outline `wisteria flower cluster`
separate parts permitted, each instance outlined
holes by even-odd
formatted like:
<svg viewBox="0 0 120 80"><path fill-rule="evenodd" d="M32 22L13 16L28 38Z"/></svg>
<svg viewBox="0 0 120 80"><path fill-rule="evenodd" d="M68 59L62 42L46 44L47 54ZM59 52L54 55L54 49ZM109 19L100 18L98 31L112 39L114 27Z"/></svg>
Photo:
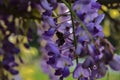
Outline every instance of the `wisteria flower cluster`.
<svg viewBox="0 0 120 80"><path fill-rule="evenodd" d="M9 80L9 74L16 75L20 72L15 68L19 66L19 65L16 60L19 60L22 64L23 62L23 61L21 57L20 56L20 49L18 45L23 41L20 41L18 37L20 35L24 35L24 32L20 27L16 26L16 19L20 16L18 16L17 12L25 12L25 13L27 12L28 2L29 1L17 0L9 0L7 4L8 5L5 5L5 1L4 0L0 0L0 80ZM15 43L11 42L10 39L10 38L13 34L14 35ZM30 34L26 33L26 35L28 39L29 41L31 37L31 35ZM16 7L15 11L16 15L13 13L12 13L15 7ZM22 6L20 6L20 4L25 4ZM28 33L30 29L28 27ZM25 45L27 47L28 47L26 43ZM5 9L7 9L5 10L3 10L3 8ZM9 10L7 10L8 9L9 6ZM10 10L11 9L13 10Z"/></svg>
<svg viewBox="0 0 120 80"><path fill-rule="evenodd" d="M98 0L0 0L0 80L9 80L8 75L9 73L13 75L16 75L20 72L15 68L19 66L19 65L16 60L20 60L21 63L23 63L22 58L21 60L20 53L21 51L18 44L22 44L23 39L19 39L19 36L23 36L27 38L28 42L23 44L25 48L29 48L29 44L33 39L36 35L38 29L38 34L40 37L40 41L41 45L40 49L42 53L41 65L44 72L48 74L51 80L64 80L62 79L69 77L71 73L73 78L79 80L93 80L101 78L105 76L109 66L114 70L119 71L120 69L120 56L116 54L113 53L115 49L107 39L105 39L101 24L100 24L104 18L104 14L100 14L97 12L101 9L101 5L96 1ZM16 36L15 41L16 43L11 42L9 38L13 35ZM35 35L32 33L35 32Z"/></svg>
<svg viewBox="0 0 120 80"><path fill-rule="evenodd" d="M50 76L51 80L62 80L72 74L74 79L83 80L93 80L104 77L108 69L108 64L112 69L116 70L120 70L120 66L119 59L120 61L120 56L116 55L113 54L114 48L110 43L111 42L107 41L104 37L104 34L102 30L102 26L100 24L104 18L104 14L99 14L98 11L101 7L101 5L95 0L75 0L73 4L69 2L62 0L64 2L61 5L64 15L58 13L58 18L55 14L55 10L59 4L57 4L57 0L50 0L52 1L44 0L40 0L41 6L44 10L42 14L42 18L43 26L44 30L42 34L42 37L46 42L45 46L42 49L44 55L43 57L42 66L44 71ZM72 66L75 66L74 70L71 73L71 70L70 70ZM68 12L63 11L67 8ZM82 63L80 59L84 59ZM62 19L60 21L59 17L60 18Z"/></svg>
<svg viewBox="0 0 120 80"><path fill-rule="evenodd" d="M18 55L20 53L20 49L15 45L11 42L9 40L9 36L13 33L14 33L15 30L13 24L14 26L14 22L9 23L7 20L7 17L2 17L0 20L2 24L2 20L4 20L8 27L6 27L6 30L3 26L5 25L1 24L0 26L0 30L1 34L5 35L3 37L2 35L0 39L0 43L3 43L1 44L0 45L0 75L2 76L1 78L0 76L1 80L8 80L8 77L5 73L4 75L5 71L7 71L13 75L14 75L18 74L18 70L17 70L14 68L18 66L18 64L15 60L15 55ZM5 32L7 31L10 33Z"/></svg>

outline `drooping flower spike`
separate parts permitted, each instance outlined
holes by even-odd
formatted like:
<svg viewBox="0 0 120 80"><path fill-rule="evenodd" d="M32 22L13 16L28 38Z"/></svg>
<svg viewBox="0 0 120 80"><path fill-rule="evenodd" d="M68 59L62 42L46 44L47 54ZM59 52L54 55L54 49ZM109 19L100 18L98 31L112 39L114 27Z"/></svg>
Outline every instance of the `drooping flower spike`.
<svg viewBox="0 0 120 80"><path fill-rule="evenodd" d="M104 38L104 34L102 28L102 26L100 24L104 18L104 14L99 14L98 11L101 7L101 5L95 0L75 0L72 5L68 2L61 0L64 2L59 4L64 4L63 6L68 9L68 12L66 13L68 20L65 18L66 21L63 22L59 20L64 20L64 17L61 16L62 19L59 19L59 17L56 17L55 13L55 9L58 7L54 8L52 7L54 7L50 1L46 0L41 1L41 5L45 11L42 14L42 22L46 24L46 27L42 27L45 29L41 35L44 41L45 39L46 43L43 47L45 50L46 51L42 53L47 56L46 62L53 70L52 72L57 79L58 80L62 80L72 74L74 79L83 80L93 80L98 79L104 77L108 69L107 65L109 65L112 69L116 70L120 70L119 65L120 67L120 65L118 61L120 59L118 55L117 56L113 54L114 49L109 42ZM72 67L75 66L74 70L71 73L71 67ZM84 58L84 61L82 62L78 60L82 59ZM55 0L54 4L57 5L57 4L56 0ZM60 15L58 11L57 15ZM45 4L47 5L42 5ZM61 12L64 13L66 12ZM82 21L82 25L81 23Z"/></svg>

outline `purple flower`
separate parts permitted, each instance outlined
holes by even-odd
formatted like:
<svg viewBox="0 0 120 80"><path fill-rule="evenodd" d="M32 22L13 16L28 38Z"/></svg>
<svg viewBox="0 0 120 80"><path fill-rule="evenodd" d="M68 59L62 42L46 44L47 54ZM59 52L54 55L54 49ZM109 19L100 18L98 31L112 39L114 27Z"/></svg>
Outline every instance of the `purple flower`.
<svg viewBox="0 0 120 80"><path fill-rule="evenodd" d="M16 75L19 73L18 70L17 70L10 68L9 70L11 74Z"/></svg>
<svg viewBox="0 0 120 80"><path fill-rule="evenodd" d="M66 66L72 66L73 65L72 61L68 56L68 58L64 56L58 55L59 56L53 55L52 58L51 56L47 62L47 64L51 65L53 68L64 68Z"/></svg>
<svg viewBox="0 0 120 80"><path fill-rule="evenodd" d="M2 64L5 70L9 71L10 73L14 75L18 74L18 70L16 70L13 68L18 66L18 65L15 61L15 60L14 56L8 53L3 59Z"/></svg>
<svg viewBox="0 0 120 80"><path fill-rule="evenodd" d="M68 66L72 66L73 64L71 58L63 56L59 57L56 61L58 61L56 63L56 67L59 68L63 68L67 65Z"/></svg>
<svg viewBox="0 0 120 80"><path fill-rule="evenodd" d="M70 30L71 26L71 24L67 22L65 22L59 25L61 26L58 27L58 31L62 33L63 33Z"/></svg>
<svg viewBox="0 0 120 80"><path fill-rule="evenodd" d="M41 59L41 67L44 73L48 74L50 79L51 80L58 80L58 77L54 75L53 71L54 70L50 67L51 66L46 63L47 59L48 58L44 58L46 57L45 55L43 59Z"/></svg>
<svg viewBox="0 0 120 80"><path fill-rule="evenodd" d="M113 58L109 63L110 67L114 70L119 71L120 69L120 56L116 54L115 54Z"/></svg>
<svg viewBox="0 0 120 80"><path fill-rule="evenodd" d="M86 77L82 77L82 78L79 79L81 80L90 80Z"/></svg>
<svg viewBox="0 0 120 80"><path fill-rule="evenodd" d="M100 24L104 18L105 15L104 14L100 14L95 20L95 24Z"/></svg>
<svg viewBox="0 0 120 80"><path fill-rule="evenodd" d="M104 37L104 34L102 30L102 27L99 23L102 21L100 19L96 18L96 22L94 23L92 22L87 24L87 28L90 32L90 34L91 32L93 36L96 37ZM99 16L99 18L100 18L100 17ZM102 17L101 18L102 20Z"/></svg>
<svg viewBox="0 0 120 80"><path fill-rule="evenodd" d="M95 19L98 15L98 9L101 7L99 3L98 3L94 0L78 0L74 3L73 8L73 10L76 12L78 16L83 22L88 23Z"/></svg>
<svg viewBox="0 0 120 80"><path fill-rule="evenodd" d="M53 37L53 36L55 32L55 28L49 28L49 30L44 32L43 34L43 38L47 40L48 40Z"/></svg>
<svg viewBox="0 0 120 80"><path fill-rule="evenodd" d="M56 27L55 21L53 17L47 15L43 15L42 17L44 22L47 23L52 27Z"/></svg>
<svg viewBox="0 0 120 80"><path fill-rule="evenodd" d="M57 6L57 0L50 0L50 3L54 10Z"/></svg>
<svg viewBox="0 0 120 80"><path fill-rule="evenodd" d="M93 9L96 8L96 9L100 9L101 7L101 5L97 2L92 2L92 4L91 4Z"/></svg>
<svg viewBox="0 0 120 80"><path fill-rule="evenodd" d="M101 63L101 62L97 65L93 66L92 71L91 69L91 74L90 78L92 79L96 79L94 78L98 79L104 77L106 73L107 69L107 68L104 63Z"/></svg>
<svg viewBox="0 0 120 80"><path fill-rule="evenodd" d="M51 7L47 0L40 0L41 6L45 9L49 11L53 9L52 5Z"/></svg>
<svg viewBox="0 0 120 80"><path fill-rule="evenodd" d="M82 31L81 31L79 35L78 40L83 46L85 42L89 42L89 37L86 32Z"/></svg>
<svg viewBox="0 0 120 80"><path fill-rule="evenodd" d="M90 3L91 0L79 0L77 1L81 4L85 4L85 5Z"/></svg>
<svg viewBox="0 0 120 80"><path fill-rule="evenodd" d="M70 75L70 72L68 67L65 67L63 70L62 77L66 77Z"/></svg>
<svg viewBox="0 0 120 80"><path fill-rule="evenodd" d="M60 53L60 52L56 44L52 42L49 42L47 43L45 48L46 48L48 52L52 52L56 54L57 55L61 54Z"/></svg>
<svg viewBox="0 0 120 80"><path fill-rule="evenodd" d="M86 58L82 65L83 68L87 68L91 67L95 65L95 61L91 56L87 58Z"/></svg>
<svg viewBox="0 0 120 80"><path fill-rule="evenodd" d="M94 43L90 43L92 44L88 44L88 51L91 57L92 56L93 57L97 55L97 56L101 54L102 54L102 52L104 48L99 46L99 50ZM97 44L97 43L96 42L96 44Z"/></svg>
<svg viewBox="0 0 120 80"><path fill-rule="evenodd" d="M48 0L40 0L40 3L43 8L48 11L50 11L56 8L57 6L57 0L50 0L48 3Z"/></svg>
<svg viewBox="0 0 120 80"><path fill-rule="evenodd" d="M57 58L58 57L54 56L50 58L49 59L47 62L47 64L51 65L55 65L57 60Z"/></svg>
<svg viewBox="0 0 120 80"><path fill-rule="evenodd" d="M89 77L90 76L90 72L89 69L87 69L83 68L81 63L79 63L76 67L73 73L73 78L78 79L81 75L85 77Z"/></svg>
<svg viewBox="0 0 120 80"><path fill-rule="evenodd" d="M67 67L63 67L65 68L60 68L55 71L55 75L60 76L62 76L59 78L63 78L62 79L69 76L70 74L69 68Z"/></svg>
<svg viewBox="0 0 120 80"><path fill-rule="evenodd" d="M52 12L56 5L57 1L58 0L52 0L50 1L46 0L42 0L44 1L39 1L41 2L41 6L45 9L45 12L42 13L42 22L46 24L47 24L47 30L46 27L43 27L45 31L43 32L42 37L43 39L47 41L45 48L46 52L48 57L46 61L49 66L56 71L55 72L54 74L62 80L66 77L68 77L70 73L69 69L72 65L73 67L73 61L77 59L75 58L87 58L82 62L84 63L80 63L76 64L76 68L74 70L73 74L73 78L83 80L89 80L87 79L93 80L99 78L101 78L105 76L107 70L107 66L105 65L109 64L111 68L116 69L114 70L119 70L119 64L118 62L119 58L113 58L113 54L109 52L111 52L111 50L109 48L110 46L106 44L102 43L102 39L104 38L104 34L102 28L102 27L100 24L105 16L102 14L98 14L98 10L100 9L101 5L94 0L75 0L75 2L73 4L72 8L82 22L85 26L87 30L87 33L86 31L80 23L79 20L75 19L75 17L74 16L74 21L69 20L71 16L67 13L68 14L64 13L67 15L69 21L64 21L60 23L59 22L60 19L56 18ZM114 65L114 64L118 64L116 68ZM62 17L64 17L58 13L56 13ZM75 35L73 32L74 29L75 30ZM74 28L73 30L73 26L72 24L74 24ZM76 42L76 45L73 44ZM76 40L76 41L74 40L75 38Z"/></svg>
<svg viewBox="0 0 120 80"><path fill-rule="evenodd" d="M77 45L77 47L75 53L78 55L80 55L82 51L83 47L79 42Z"/></svg>

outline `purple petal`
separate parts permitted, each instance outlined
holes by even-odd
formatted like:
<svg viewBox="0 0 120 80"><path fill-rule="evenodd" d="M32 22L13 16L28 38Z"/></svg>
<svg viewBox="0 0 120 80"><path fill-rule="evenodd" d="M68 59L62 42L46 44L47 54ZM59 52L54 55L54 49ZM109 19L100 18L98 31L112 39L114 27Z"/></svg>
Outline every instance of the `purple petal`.
<svg viewBox="0 0 120 80"><path fill-rule="evenodd" d="M85 5L90 3L91 0L76 0L80 2L78 3L84 4L85 4Z"/></svg>
<svg viewBox="0 0 120 80"><path fill-rule="evenodd" d="M93 36L96 37L102 37L103 38L104 37L104 33L101 31L98 32L98 33Z"/></svg>
<svg viewBox="0 0 120 80"><path fill-rule="evenodd" d="M43 72L49 74L51 73L50 67L49 66L46 62L46 60L42 59L41 62L41 67Z"/></svg>
<svg viewBox="0 0 120 80"><path fill-rule="evenodd" d="M71 58L62 56L62 58L61 58L65 63L66 64L69 66L72 66L73 64Z"/></svg>
<svg viewBox="0 0 120 80"><path fill-rule="evenodd" d="M52 4L53 3L57 3L57 0L50 0Z"/></svg>
<svg viewBox="0 0 120 80"><path fill-rule="evenodd" d="M114 59L110 61L109 64L112 69L117 71L120 70L120 56L116 54L115 54L113 58Z"/></svg>
<svg viewBox="0 0 120 80"><path fill-rule="evenodd" d="M67 67L66 66L63 70L63 72L62 76L65 77L69 76L70 74L69 68Z"/></svg>
<svg viewBox="0 0 120 80"><path fill-rule="evenodd" d="M95 2L92 3L92 8L95 8L100 9L101 5L99 3Z"/></svg>
<svg viewBox="0 0 120 80"><path fill-rule="evenodd" d="M99 79L100 78L104 77L106 73L107 69L107 68L104 63L97 63L100 64L96 66L95 64L93 68L91 71L91 79L93 80L95 78Z"/></svg>
<svg viewBox="0 0 120 80"><path fill-rule="evenodd" d="M56 28L50 28L49 30L44 32L43 34L43 38L47 40L48 40L54 35L55 29Z"/></svg>
<svg viewBox="0 0 120 80"><path fill-rule="evenodd" d="M87 34L85 33L87 32L81 32L80 36L79 36L78 40L82 45L84 42L88 42L89 40L89 38Z"/></svg>
<svg viewBox="0 0 120 80"><path fill-rule="evenodd" d="M41 6L45 9L49 11L50 10L52 10L52 8L48 2L47 0L40 0Z"/></svg>
<svg viewBox="0 0 120 80"><path fill-rule="evenodd" d="M91 57L89 57L83 62L82 66L85 68L87 68L94 65L95 63L94 59Z"/></svg>
<svg viewBox="0 0 120 80"><path fill-rule="evenodd" d="M100 63L98 69L98 71L97 78L101 78L105 76L107 69L108 68L104 65L106 64Z"/></svg>
<svg viewBox="0 0 120 80"><path fill-rule="evenodd" d="M82 68L82 64L79 63L75 69L73 73L73 78L77 79L82 75L85 77L89 77L90 75L90 73L88 69L86 69Z"/></svg>
<svg viewBox="0 0 120 80"><path fill-rule="evenodd" d="M95 55L95 51L94 50L95 46L94 48L94 44L90 44L89 46L88 44L88 50L90 55L93 56Z"/></svg>
<svg viewBox="0 0 120 80"><path fill-rule="evenodd" d="M89 77L90 75L90 71L87 69L83 69L83 76L85 77Z"/></svg>
<svg viewBox="0 0 120 80"><path fill-rule="evenodd" d="M78 36L79 35L82 30L83 32L83 30L79 25L77 28L76 26L75 35Z"/></svg>
<svg viewBox="0 0 120 80"><path fill-rule="evenodd" d="M56 54L60 54L58 47L53 43L52 42L48 42L46 45L46 49L48 52L52 52Z"/></svg>
<svg viewBox="0 0 120 80"><path fill-rule="evenodd" d="M8 66L13 67L18 66L18 63L14 62L12 62L8 64L10 65Z"/></svg>
<svg viewBox="0 0 120 80"><path fill-rule="evenodd" d="M56 27L55 21L54 18L50 17L48 17L47 20L50 26L55 27Z"/></svg>
<svg viewBox="0 0 120 80"><path fill-rule="evenodd" d="M79 55L80 55L80 54L82 51L83 46L79 43L78 42L77 47L75 53Z"/></svg>
<svg viewBox="0 0 120 80"><path fill-rule="evenodd" d="M78 11L77 14L79 18L83 21L85 19L85 15L87 14L83 13L80 13L82 12Z"/></svg>
<svg viewBox="0 0 120 80"><path fill-rule="evenodd" d="M50 0L50 2L54 10L57 6L57 0Z"/></svg>
<svg viewBox="0 0 120 80"><path fill-rule="evenodd" d="M54 56L48 59L50 60L46 61L48 62L46 63L51 65L56 63L56 58Z"/></svg>
<svg viewBox="0 0 120 80"><path fill-rule="evenodd" d="M93 33L94 28L95 24L92 22L90 23L88 23L87 26L86 26L89 31Z"/></svg>
<svg viewBox="0 0 120 80"><path fill-rule="evenodd" d="M81 77L83 78L80 78L80 80L89 80L89 79L85 77Z"/></svg>
<svg viewBox="0 0 120 80"><path fill-rule="evenodd" d="M65 64L65 63L62 59L58 59L56 63L56 67L59 68L64 68Z"/></svg>
<svg viewBox="0 0 120 80"><path fill-rule="evenodd" d="M9 69L10 73L14 75L17 75L19 72L17 70L13 69Z"/></svg>
<svg viewBox="0 0 120 80"><path fill-rule="evenodd" d="M73 73L73 78L77 79L78 78L79 78L82 73L82 65L80 64L78 64Z"/></svg>
<svg viewBox="0 0 120 80"><path fill-rule="evenodd" d="M95 22L96 24L100 24L104 18L105 15L104 14L100 14L96 19Z"/></svg>
<svg viewBox="0 0 120 80"><path fill-rule="evenodd" d="M56 27L55 21L54 18L49 16L43 15L42 17L44 21L48 23L51 27Z"/></svg>
<svg viewBox="0 0 120 80"><path fill-rule="evenodd" d="M66 27L69 27L69 29L71 25L69 24L71 23L64 22L63 25L62 23L58 29L59 32L64 33L66 29Z"/></svg>
<svg viewBox="0 0 120 80"><path fill-rule="evenodd" d="M20 51L20 49L15 47L15 48L12 49L12 52L18 54Z"/></svg>
<svg viewBox="0 0 120 80"><path fill-rule="evenodd" d="M42 13L43 15L48 16L52 16L52 11L46 11Z"/></svg>
<svg viewBox="0 0 120 80"><path fill-rule="evenodd" d="M64 68L65 64L66 65L70 66L73 65L72 60L70 58L62 56L62 57L57 60L56 67L59 68Z"/></svg>

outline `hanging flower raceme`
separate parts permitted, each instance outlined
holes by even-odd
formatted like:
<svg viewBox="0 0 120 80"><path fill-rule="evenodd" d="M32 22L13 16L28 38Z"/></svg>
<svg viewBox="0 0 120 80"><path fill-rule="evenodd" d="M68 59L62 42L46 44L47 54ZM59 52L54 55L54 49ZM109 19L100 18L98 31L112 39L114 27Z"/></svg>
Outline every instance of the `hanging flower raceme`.
<svg viewBox="0 0 120 80"><path fill-rule="evenodd" d="M23 24L19 24L23 21L23 16L24 18L27 12L28 4L30 0L24 1L26 0L8 0L7 4L6 6L6 2L3 0L1 0L0 3L1 10L0 11L0 79L3 80L9 80L9 74L14 75L18 75L19 72L18 69L17 69L19 65L19 60L22 64L23 63L22 59L20 55L20 49L19 44L21 44L22 40L20 41L19 35L23 36L24 35L25 37L24 32L23 28L22 30ZM29 40L27 41L31 40L31 35L32 34L28 33L30 31L31 33L31 29L29 28L28 27L28 32L26 30L26 38ZM26 45L24 46L28 47L30 46ZM19 17L21 17L21 21L20 19ZM25 26L24 28L27 26L23 25ZM11 10L12 8L12 12ZM21 13L22 11L22 15ZM20 27L21 25L21 29ZM14 39L13 37L14 35Z"/></svg>
<svg viewBox="0 0 120 80"><path fill-rule="evenodd" d="M58 80L62 80L67 77L71 74L73 74L73 78L80 80L93 80L104 77L108 69L107 65L109 65L112 69L116 70L120 70L119 66L120 66L118 59L119 60L120 59L118 55L114 55L113 53L114 49L110 43L104 38L104 34L102 28L102 26L100 24L102 21L104 17L104 14L98 14L98 10L102 7L101 6L96 0L75 0L72 6L69 2L63 1L63 4L67 5L66 6L65 8L68 8L68 12L63 12L67 15L68 19L68 20L65 18L66 21L62 22L63 21L60 21L59 17L64 17L60 14L55 12L55 10L57 7L57 2L56 0L52 2L52 1L45 0L41 0L41 6L43 7L44 11L42 14L42 22L47 25L42 27L46 30L43 30L41 35L43 39L46 42L44 46L43 47L45 50L46 51L42 54L45 54L47 58L46 62L47 64L45 65L48 65L52 67L54 75L56 76ZM75 66L74 70L71 73L70 68L73 66ZM82 62L79 61L79 59L83 59L84 57L84 61ZM63 18L60 20L64 20L64 18ZM54 5L51 4L55 3L54 4ZM54 6L55 4L55 8ZM75 62L76 60L76 64Z"/></svg>
<svg viewBox="0 0 120 80"><path fill-rule="evenodd" d="M2 77L0 76L0 78L4 79L2 80L7 79L8 79L8 75L7 77L6 74L4 74L4 70L5 71L13 75L16 75L20 72L16 69L14 68L17 67L18 67L18 63L14 60L17 60L15 59L15 55L18 55L20 52L20 50L14 43L10 42L9 38L11 34L14 34L16 29L15 30L15 25L14 27L15 23L13 22L9 22L7 19L9 18L9 14L8 16L5 16L3 15L0 20L0 21L4 21L5 26L6 24L6 30L2 24L0 24L0 31L2 35L0 35L4 37L0 38L1 45L0 48L0 68L1 74L0 75L2 75L4 75ZM7 34L6 31L10 32ZM6 76L6 78L4 77Z"/></svg>

